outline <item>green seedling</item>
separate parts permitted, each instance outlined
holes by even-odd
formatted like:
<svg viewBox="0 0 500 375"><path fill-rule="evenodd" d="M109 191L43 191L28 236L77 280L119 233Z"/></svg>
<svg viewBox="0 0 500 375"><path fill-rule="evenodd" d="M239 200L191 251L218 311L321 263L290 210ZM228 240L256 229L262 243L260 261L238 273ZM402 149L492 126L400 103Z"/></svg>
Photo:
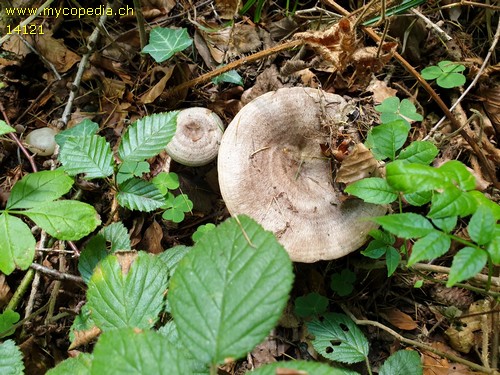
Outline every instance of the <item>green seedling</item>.
<svg viewBox="0 0 500 375"><path fill-rule="evenodd" d="M465 70L465 66L449 61L441 61L435 66L430 66L422 70L421 73L422 77L427 80L436 80L437 85L443 88L452 88L462 86L466 81L465 76L461 72Z"/></svg>

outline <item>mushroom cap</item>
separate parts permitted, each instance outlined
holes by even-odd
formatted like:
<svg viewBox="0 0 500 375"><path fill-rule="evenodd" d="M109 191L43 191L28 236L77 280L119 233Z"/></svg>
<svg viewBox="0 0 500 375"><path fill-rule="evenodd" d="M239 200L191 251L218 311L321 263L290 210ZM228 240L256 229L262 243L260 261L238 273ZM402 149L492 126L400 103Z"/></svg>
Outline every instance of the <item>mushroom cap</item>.
<svg viewBox="0 0 500 375"><path fill-rule="evenodd" d="M167 153L178 163L189 166L200 166L208 164L216 158L223 133L223 123L219 116L209 109L198 107L192 107L180 111L177 118L177 127L175 135L166 147Z"/></svg>
<svg viewBox="0 0 500 375"><path fill-rule="evenodd" d="M254 218L266 229L273 232L286 249L293 261L310 263L315 261L336 259L356 250L366 241L369 231L378 225L366 219L386 213L386 207L366 203L357 199L345 199L340 191L335 189L329 160L323 156L320 146L328 141L328 134L324 128L325 123L345 125L349 106L342 97L315 89L298 87L281 89L262 95L243 107L226 129L219 149L218 164L219 182L222 196L231 215L245 214Z"/></svg>
<svg viewBox="0 0 500 375"><path fill-rule="evenodd" d="M44 127L36 129L31 132L26 136L25 141L28 145L27 147L31 152L35 153L40 156L49 156L53 154L57 145L55 140L55 136L58 132L52 128Z"/></svg>

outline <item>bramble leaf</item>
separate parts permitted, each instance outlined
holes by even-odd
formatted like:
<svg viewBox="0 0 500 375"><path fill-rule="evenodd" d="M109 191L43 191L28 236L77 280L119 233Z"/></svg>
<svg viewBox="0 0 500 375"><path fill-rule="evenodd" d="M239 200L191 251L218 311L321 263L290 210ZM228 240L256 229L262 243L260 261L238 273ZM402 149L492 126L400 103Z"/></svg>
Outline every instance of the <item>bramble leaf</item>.
<svg viewBox="0 0 500 375"><path fill-rule="evenodd" d="M117 195L117 199L120 205L131 210L137 210L145 212L149 212L162 207L165 203L165 198L155 186L153 183L137 178L131 178L119 186L119 191Z"/></svg>
<svg viewBox="0 0 500 375"><path fill-rule="evenodd" d="M55 135L55 140L61 149L65 144L67 140L73 138L77 139L82 137L95 135L99 129L99 125L89 119L85 119L77 125L71 128L62 131Z"/></svg>
<svg viewBox="0 0 500 375"><path fill-rule="evenodd" d="M0 344L0 373L8 375L24 375L24 369L23 356L19 348L13 340L7 340Z"/></svg>
<svg viewBox="0 0 500 375"><path fill-rule="evenodd" d="M410 204L419 207L430 202L432 198L432 191L421 191L417 192L405 194L404 193L403 198Z"/></svg>
<svg viewBox="0 0 500 375"><path fill-rule="evenodd" d="M446 217L438 219L432 219L432 223L437 227L444 231L445 233L449 233L454 229L457 224L458 218L457 216L448 216L450 217Z"/></svg>
<svg viewBox="0 0 500 375"><path fill-rule="evenodd" d="M410 350L399 350L391 355L382 365L379 370L379 375L393 375L397 374L412 375L423 375L423 370L420 355L416 351Z"/></svg>

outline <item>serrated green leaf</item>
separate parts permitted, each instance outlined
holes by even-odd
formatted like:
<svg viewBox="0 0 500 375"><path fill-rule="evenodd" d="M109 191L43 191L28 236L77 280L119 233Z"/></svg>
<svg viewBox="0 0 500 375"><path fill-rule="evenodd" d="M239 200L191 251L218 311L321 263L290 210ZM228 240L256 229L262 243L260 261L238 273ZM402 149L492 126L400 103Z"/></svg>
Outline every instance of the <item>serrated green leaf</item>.
<svg viewBox="0 0 500 375"><path fill-rule="evenodd" d="M331 277L330 288L341 297L347 296L353 292L354 288L354 282L356 279L356 274L352 271L346 268L339 273L333 273Z"/></svg>
<svg viewBox="0 0 500 375"><path fill-rule="evenodd" d="M441 193L435 192L432 197L430 210L427 216L433 219L454 216L464 217L469 215L476 210L477 204L475 200L470 196L468 192L465 192L457 188L450 183Z"/></svg>
<svg viewBox="0 0 500 375"><path fill-rule="evenodd" d="M57 239L66 240L76 240L80 239L94 230L101 222L99 216L93 207L88 204L78 201L63 200L61 201L48 202L39 204L32 208L22 212L49 234Z"/></svg>
<svg viewBox="0 0 500 375"><path fill-rule="evenodd" d="M466 247L458 251L455 255L453 259L448 280L446 286L451 287L461 281L471 278L480 272L487 263L487 255L486 251L470 247Z"/></svg>
<svg viewBox="0 0 500 375"><path fill-rule="evenodd" d="M476 184L475 177L469 172L464 164L456 160L450 160L439 167L438 170L446 176L447 181L449 181L462 190L466 191L475 189Z"/></svg>
<svg viewBox="0 0 500 375"><path fill-rule="evenodd" d="M373 220L382 226L387 231L395 235L406 239L423 237L435 230L432 225L425 217L418 214L412 213L403 213L401 214L395 214L374 218Z"/></svg>
<svg viewBox="0 0 500 375"><path fill-rule="evenodd" d="M165 262L170 271L170 275L172 276L178 264L181 260L192 248L187 246L179 245L166 250L157 256Z"/></svg>
<svg viewBox="0 0 500 375"><path fill-rule="evenodd" d="M484 194L476 190L468 191L468 195L473 198L476 203L477 206L484 205L488 207L492 212L494 216L496 221L500 220L500 205L487 198Z"/></svg>
<svg viewBox="0 0 500 375"><path fill-rule="evenodd" d="M297 297L294 302L294 311L297 316L302 317L308 317L322 314L325 312L328 305L328 299L316 292L312 292L304 296Z"/></svg>
<svg viewBox="0 0 500 375"><path fill-rule="evenodd" d="M420 356L416 351L408 350L399 350L391 355L382 365L379 370L379 375L394 375L398 374L411 375L423 375L423 369L421 361Z"/></svg>
<svg viewBox="0 0 500 375"><path fill-rule="evenodd" d="M449 250L451 243L450 237L443 233L439 231L434 231L419 239L414 243L410 257L408 261L408 267L422 260L431 260L435 259L444 254Z"/></svg>
<svg viewBox="0 0 500 375"><path fill-rule="evenodd" d="M69 337L72 344L73 344L76 338L76 333L81 333L85 331L89 331L97 327L94 321L92 320L91 313L87 305L88 304L84 304L81 309L79 314L75 318L70 328Z"/></svg>
<svg viewBox="0 0 500 375"><path fill-rule="evenodd" d="M437 147L433 143L426 141L416 141L413 142L399 153L397 160L404 160L409 163L417 163L427 165L431 163L437 155L439 151Z"/></svg>
<svg viewBox="0 0 500 375"><path fill-rule="evenodd" d="M90 375L91 371L92 361L92 355L85 353L81 353L76 357L67 359L61 362L55 367L49 370L45 375L65 375L69 374L74 375Z"/></svg>
<svg viewBox="0 0 500 375"><path fill-rule="evenodd" d="M172 112L158 113L140 119L130 126L122 137L118 152L122 162L131 161L143 161L160 153L170 141L175 133L177 125L177 119L178 111L170 111Z"/></svg>
<svg viewBox="0 0 500 375"><path fill-rule="evenodd" d="M480 245L486 244L492 240L495 229L496 223L493 213L487 206L483 205L478 207L476 211L472 216L469 222L467 229L470 236L473 241Z"/></svg>
<svg viewBox="0 0 500 375"><path fill-rule="evenodd" d="M443 71L437 66L431 66L424 68L421 72L422 77L426 80L433 80L437 78L442 75Z"/></svg>
<svg viewBox="0 0 500 375"><path fill-rule="evenodd" d="M170 58L176 53L184 50L192 44L192 40L189 36L186 28L178 29L172 29L159 27L155 27L151 31L149 39L149 44L145 46L141 52L150 54L158 64Z"/></svg>
<svg viewBox="0 0 500 375"><path fill-rule="evenodd" d="M120 205L129 209L149 212L162 207L165 203L165 198L157 188L151 182L136 178L132 178L119 186L119 191L117 195L117 199Z"/></svg>
<svg viewBox="0 0 500 375"><path fill-rule="evenodd" d="M492 241L488 244L487 250L491 258L494 265L500 265L500 227L498 224L495 228Z"/></svg>
<svg viewBox="0 0 500 375"><path fill-rule="evenodd" d="M3 375L24 375L24 366L22 353L13 340L7 340L0 344L0 373Z"/></svg>
<svg viewBox="0 0 500 375"><path fill-rule="evenodd" d="M82 137L95 135L99 129L99 125L89 119L85 119L77 125L71 128L62 131L55 135L55 140L61 149L69 138L78 138Z"/></svg>
<svg viewBox="0 0 500 375"><path fill-rule="evenodd" d="M143 375L156 374L160 375L189 374L189 367L186 359L181 352L168 342L160 333L153 331L140 331L126 328L124 329L114 330L103 333L94 348L91 375L121 375L126 374Z"/></svg>
<svg viewBox="0 0 500 375"><path fill-rule="evenodd" d="M180 187L179 178L177 174L173 172L167 173L161 172L150 181L158 188L158 190L165 196L170 190L174 190Z"/></svg>
<svg viewBox="0 0 500 375"><path fill-rule="evenodd" d="M144 161L140 162L134 161L126 161L120 165L118 172L116 176L116 183L120 184L135 176L136 177L141 177L145 173L150 173L150 166L148 162Z"/></svg>
<svg viewBox="0 0 500 375"><path fill-rule="evenodd" d="M62 169L44 171L28 174L15 184L8 199L6 209L30 208L40 203L54 200L59 198L70 190L73 184L73 179L66 175Z"/></svg>
<svg viewBox="0 0 500 375"><path fill-rule="evenodd" d="M450 217L446 217L437 219L433 219L432 222L435 226L444 231L445 233L449 233L455 228L457 224L458 218L457 216L448 216Z"/></svg>
<svg viewBox="0 0 500 375"><path fill-rule="evenodd" d="M6 309L3 313L0 314L0 338L6 337L11 335L16 331L13 329L13 325L20 321L20 315L16 312L10 309Z"/></svg>
<svg viewBox="0 0 500 375"><path fill-rule="evenodd" d="M103 228L100 232L103 234L106 241L111 243L110 251L114 252L122 250L131 250L131 244L127 228L126 228L122 222L115 222Z"/></svg>
<svg viewBox="0 0 500 375"><path fill-rule="evenodd" d="M184 345L196 358L206 363L221 363L227 358L239 358L244 355L262 340L276 324L286 304L293 280L292 264L286 251L277 241L273 234L264 230L259 224L244 215L226 221L200 239L180 262L171 281L168 296L175 322Z"/></svg>
<svg viewBox="0 0 500 375"><path fill-rule="evenodd" d="M436 168L416 163L408 163L402 160L398 160L387 164L386 169L386 180L394 189L406 193L411 193L435 190L443 188L448 184L442 174Z"/></svg>
<svg viewBox="0 0 500 375"><path fill-rule="evenodd" d="M404 193L403 198L410 204L419 207L424 205L430 202L432 198L432 191L419 191L421 192L417 192L405 194Z"/></svg>
<svg viewBox="0 0 500 375"><path fill-rule="evenodd" d="M0 121L0 136L10 133L14 133L15 131L15 129L9 126L5 121L1 120Z"/></svg>
<svg viewBox="0 0 500 375"><path fill-rule="evenodd" d="M103 234L100 233L90 239L83 250L78 260L78 269L82 277L86 283L88 283L93 272L98 263L108 255L106 248L106 242Z"/></svg>
<svg viewBox="0 0 500 375"><path fill-rule="evenodd" d="M193 242L196 242L207 233L212 230L216 228L215 224L211 223L209 223L202 225L198 226L198 227L192 236Z"/></svg>
<svg viewBox="0 0 500 375"><path fill-rule="evenodd" d="M113 167L114 165L113 156L110 145L103 137L96 135L90 135L76 138L72 137L68 138L60 152L59 158L65 171L70 175L76 175L81 173L85 173L85 178L90 179L107 177L113 174Z"/></svg>
<svg viewBox="0 0 500 375"><path fill-rule="evenodd" d="M240 75L236 70L229 70L231 71L222 74L212 79L213 84L218 84L226 82L227 83L231 83L242 86L244 85L243 80L243 79Z"/></svg>
<svg viewBox="0 0 500 375"><path fill-rule="evenodd" d="M401 256L399 252L393 247L390 247L385 254L386 258L386 260L387 274L389 278L395 271L399 265L401 261Z"/></svg>
<svg viewBox="0 0 500 375"><path fill-rule="evenodd" d="M396 200L398 196L397 192L389 185L385 179L376 177L366 178L357 181L348 186L345 190L348 194L354 195L369 203L380 204L389 204Z"/></svg>
<svg viewBox="0 0 500 375"><path fill-rule="evenodd" d="M142 329L151 328L158 319L158 315L164 305L164 294L168 286L168 277L169 271L164 262L158 258L143 252L139 252L136 257L134 252L118 253L105 257L96 268L88 284L87 299L92 318L99 328L103 330L127 327L134 327ZM134 260L128 270L127 263Z"/></svg>
<svg viewBox="0 0 500 375"><path fill-rule="evenodd" d="M7 275L13 272L16 267L22 270L27 269L32 262L35 254L35 248L36 242L29 228L23 221L16 217L9 215L3 212L0 216L0 271Z"/></svg>
<svg viewBox="0 0 500 375"><path fill-rule="evenodd" d="M297 370L297 372L290 372L290 374L296 373L297 374L322 375L359 375L359 373L354 371L340 368L334 368L322 363L309 361L289 361L287 362L278 362L269 364L262 366L255 370L246 374L252 375L275 375L279 373L284 373L283 369Z"/></svg>
<svg viewBox="0 0 500 375"><path fill-rule="evenodd" d="M363 361L367 358L369 349L368 341L359 328L355 325L353 321L343 314L334 313L324 314L323 319L315 319L307 324L308 331L316 337L312 342L315 349L324 357L334 361L351 364Z"/></svg>
<svg viewBox="0 0 500 375"><path fill-rule="evenodd" d="M371 130L368 134L366 142L366 146L370 148L376 158L380 160L387 159L394 160L396 156L396 152L403 146L407 138L410 127L402 120L398 120L382 124L371 129Z"/></svg>

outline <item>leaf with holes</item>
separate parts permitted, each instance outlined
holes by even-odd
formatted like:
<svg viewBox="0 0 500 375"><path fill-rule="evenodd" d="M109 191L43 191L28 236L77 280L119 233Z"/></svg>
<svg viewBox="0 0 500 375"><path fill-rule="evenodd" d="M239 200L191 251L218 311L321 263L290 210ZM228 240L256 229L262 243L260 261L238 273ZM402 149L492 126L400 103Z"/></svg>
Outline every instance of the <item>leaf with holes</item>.
<svg viewBox="0 0 500 375"><path fill-rule="evenodd" d="M16 267L22 270L27 269L32 262L35 254L35 248L36 242L28 226L20 219L3 212L0 216L0 271L8 275L12 273Z"/></svg>
<svg viewBox="0 0 500 375"><path fill-rule="evenodd" d="M368 341L361 331L352 320L343 314L334 313L324 314L322 318L313 320L307 324L308 331L316 337L311 341L315 349L323 356L331 360L350 364L365 361L368 355L369 347Z"/></svg>
<svg viewBox="0 0 500 375"><path fill-rule="evenodd" d="M165 203L165 198L155 186L151 182L136 178L131 178L119 186L119 191L117 195L117 199L120 205L132 210L137 210L145 212L149 212L162 207Z"/></svg>
<svg viewBox="0 0 500 375"><path fill-rule="evenodd" d="M486 264L488 259L486 251L470 247L465 247L457 252L453 259L448 280L446 286L451 287L461 281L471 278L480 272Z"/></svg>
<svg viewBox="0 0 500 375"><path fill-rule="evenodd" d="M180 338L188 350L201 362L215 364L222 363L228 358L240 358L261 342L278 321L286 304L293 280L292 264L286 251L278 242L272 233L265 230L253 220L245 216L238 216L227 220L201 238L179 263L170 283L168 298Z"/></svg>
<svg viewBox="0 0 500 375"><path fill-rule="evenodd" d="M144 117L140 119L130 126L122 137L118 152L122 162L143 161L160 153L170 141L175 133L177 125L177 119L178 111L170 111L172 112L159 113Z"/></svg>
<svg viewBox="0 0 500 375"><path fill-rule="evenodd" d="M397 374L412 375L422 375L423 371L420 356L416 351L408 350L399 350L391 355L383 364L380 368L379 375L393 375Z"/></svg>
<svg viewBox="0 0 500 375"><path fill-rule="evenodd" d="M158 315L164 306L164 294L167 290L169 270L161 259L143 252L118 252L105 258L96 268L88 284L87 296L88 300L88 307L91 312L91 317L99 328L103 330L127 327L134 327L142 329L151 328L158 319Z"/></svg>
<svg viewBox="0 0 500 375"><path fill-rule="evenodd" d="M150 54L158 64L172 57L176 53L184 50L192 44L192 40L189 36L185 28L179 29L172 29L159 27L155 27L151 31L149 40L149 44L145 46L141 52Z"/></svg>

